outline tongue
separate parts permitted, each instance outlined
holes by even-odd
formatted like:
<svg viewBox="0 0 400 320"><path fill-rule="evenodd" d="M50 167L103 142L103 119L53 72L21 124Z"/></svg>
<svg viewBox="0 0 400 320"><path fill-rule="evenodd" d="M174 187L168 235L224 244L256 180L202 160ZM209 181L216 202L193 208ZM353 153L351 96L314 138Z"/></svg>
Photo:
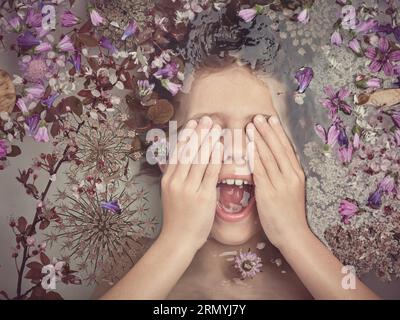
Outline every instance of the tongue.
<svg viewBox="0 0 400 320"><path fill-rule="evenodd" d="M234 185L221 184L218 188L219 194L218 204L228 213L237 213L243 210L247 206L250 197L250 193L247 186L241 187Z"/></svg>

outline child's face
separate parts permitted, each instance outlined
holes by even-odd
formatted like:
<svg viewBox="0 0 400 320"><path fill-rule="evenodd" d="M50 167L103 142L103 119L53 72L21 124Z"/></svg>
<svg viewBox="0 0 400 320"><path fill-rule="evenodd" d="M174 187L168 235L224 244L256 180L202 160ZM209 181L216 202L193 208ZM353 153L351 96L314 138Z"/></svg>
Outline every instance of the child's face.
<svg viewBox="0 0 400 320"><path fill-rule="evenodd" d="M259 231L260 225L254 195L254 189L252 177L245 155L247 140L245 133L245 126L258 114L271 115L277 113L273 105L271 92L267 86L246 68L235 66L209 73L203 73L193 81L189 94L183 95L176 117L179 126L191 119L199 119L203 115L207 115L223 128L241 133L242 137L238 141L234 139L234 146L225 145L224 155L225 161L219 176L217 209L211 234L214 239L225 244L235 245L244 243ZM242 186L241 180L246 181ZM239 160L243 160L242 165Z"/></svg>

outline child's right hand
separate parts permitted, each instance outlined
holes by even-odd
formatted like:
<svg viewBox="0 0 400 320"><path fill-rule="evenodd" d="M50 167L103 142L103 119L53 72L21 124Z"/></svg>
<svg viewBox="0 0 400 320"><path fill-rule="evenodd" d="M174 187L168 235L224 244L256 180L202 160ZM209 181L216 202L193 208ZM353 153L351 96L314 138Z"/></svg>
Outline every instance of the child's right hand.
<svg viewBox="0 0 400 320"><path fill-rule="evenodd" d="M185 150L189 149L190 140L178 138L178 143L171 158L179 161L169 162L161 181L163 212L163 224L160 236L171 238L179 245L183 244L196 251L205 243L210 233L215 214L217 198L217 184L223 156L223 146L219 140L222 130L219 125L214 125L210 117L203 117L198 124L195 120L191 120L186 124L185 133L191 132L200 138L195 148L196 152L191 156L185 158ZM197 155L204 153L203 158L209 160L204 163L193 163ZM185 134L186 138L191 134Z"/></svg>

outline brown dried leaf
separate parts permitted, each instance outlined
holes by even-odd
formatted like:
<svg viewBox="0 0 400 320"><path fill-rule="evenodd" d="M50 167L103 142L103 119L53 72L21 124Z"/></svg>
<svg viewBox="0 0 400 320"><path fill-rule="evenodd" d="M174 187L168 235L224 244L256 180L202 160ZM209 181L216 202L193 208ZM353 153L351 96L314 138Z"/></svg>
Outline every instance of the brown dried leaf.
<svg viewBox="0 0 400 320"><path fill-rule="evenodd" d="M16 101L16 93L15 88L10 77L6 71L0 69L0 112L6 112L10 113L13 109L15 105Z"/></svg>
<svg viewBox="0 0 400 320"><path fill-rule="evenodd" d="M174 108L171 103L167 100L163 99L159 100L158 100L156 105L152 106L148 109L147 115L148 119L152 121L155 124L164 124L166 123L173 117L174 113Z"/></svg>

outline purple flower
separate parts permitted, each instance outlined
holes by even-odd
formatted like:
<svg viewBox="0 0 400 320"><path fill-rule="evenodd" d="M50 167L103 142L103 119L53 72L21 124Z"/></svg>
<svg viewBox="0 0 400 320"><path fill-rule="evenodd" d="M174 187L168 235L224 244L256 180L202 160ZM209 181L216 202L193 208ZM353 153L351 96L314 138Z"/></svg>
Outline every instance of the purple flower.
<svg viewBox="0 0 400 320"><path fill-rule="evenodd" d="M28 113L28 110L26 106L25 101L21 98L19 98L16 103L17 107L22 111L20 112L27 113Z"/></svg>
<svg viewBox="0 0 400 320"><path fill-rule="evenodd" d="M69 10L65 10L61 17L61 23L63 27L71 27L79 23L80 21L80 19L76 16Z"/></svg>
<svg viewBox="0 0 400 320"><path fill-rule="evenodd" d="M395 141L397 146L400 147L400 129L396 129L394 133L394 135Z"/></svg>
<svg viewBox="0 0 400 320"><path fill-rule="evenodd" d="M343 41L341 36L339 32L339 31L335 30L331 36L331 45L340 46L341 46Z"/></svg>
<svg viewBox="0 0 400 320"><path fill-rule="evenodd" d="M40 40L35 37L30 31L25 31L24 33L20 35L17 39L17 43L20 48L24 50L27 50L40 44Z"/></svg>
<svg viewBox="0 0 400 320"><path fill-rule="evenodd" d="M379 183L378 186L379 190L387 194L393 193L391 192L395 191L395 182L394 178L390 175L386 175Z"/></svg>
<svg viewBox="0 0 400 320"><path fill-rule="evenodd" d="M318 136L322 139L325 144L331 147L333 147L336 143L338 139L339 133L340 133L336 125L331 125L327 133L326 131L320 124L316 124L314 128Z"/></svg>
<svg viewBox="0 0 400 320"><path fill-rule="evenodd" d="M55 93L55 94L49 96L45 99L42 99L41 102L43 105L47 106L47 108L51 108L53 105L53 104L59 95L59 93Z"/></svg>
<svg viewBox="0 0 400 320"><path fill-rule="evenodd" d="M355 38L351 40L348 45L351 50L356 54L360 56L362 55L362 49L359 41Z"/></svg>
<svg viewBox="0 0 400 320"><path fill-rule="evenodd" d="M94 9L93 8L90 12L90 18L93 25L94 26L98 26L104 23L104 18Z"/></svg>
<svg viewBox="0 0 400 320"><path fill-rule="evenodd" d="M367 201L367 205L371 208L375 209L379 209L381 207L382 203L382 196L381 191L378 187L378 189L370 195Z"/></svg>
<svg viewBox="0 0 400 320"><path fill-rule="evenodd" d="M116 52L117 52L117 50L113 44L111 40L103 36L99 41L100 46L108 50L113 54Z"/></svg>
<svg viewBox="0 0 400 320"><path fill-rule="evenodd" d="M339 158L342 163L344 164L348 164L351 162L353 153L353 146L351 145L347 145L349 146L343 146L338 149Z"/></svg>
<svg viewBox="0 0 400 320"><path fill-rule="evenodd" d="M49 73L52 71L46 62L46 59L39 55L35 56L32 56L29 61L24 62L20 61L20 66L24 77L27 81L35 83L42 83L46 76L49 76Z"/></svg>
<svg viewBox="0 0 400 320"><path fill-rule="evenodd" d="M309 10L310 9L306 8L302 10L298 15L297 20L301 23L306 24L308 23L310 19Z"/></svg>
<svg viewBox="0 0 400 320"><path fill-rule="evenodd" d="M38 100L42 98L45 92L45 89L43 85L39 83L36 83L29 87L25 89L25 90L29 99Z"/></svg>
<svg viewBox="0 0 400 320"><path fill-rule="evenodd" d="M356 27L355 31L360 34L367 33L372 29L373 29L378 25L378 21L371 18L366 21L360 22Z"/></svg>
<svg viewBox="0 0 400 320"><path fill-rule="evenodd" d="M40 116L37 114L35 114L29 117L25 120L27 128L28 136L32 136L36 135L37 132L39 127Z"/></svg>
<svg viewBox="0 0 400 320"><path fill-rule="evenodd" d="M125 30L121 38L122 41L124 41L129 37L135 34L137 30L138 26L135 20L132 20L128 25Z"/></svg>
<svg viewBox="0 0 400 320"><path fill-rule="evenodd" d="M240 10L238 16L242 19L247 23L252 21L257 15L262 13L263 11L263 6L259 5L256 5L255 7L247 9L244 9Z"/></svg>
<svg viewBox="0 0 400 320"><path fill-rule="evenodd" d="M177 74L178 70L178 65L174 62L170 62L172 63L167 64L164 68L160 69L154 74L156 78L160 79L161 78L166 78L170 79L174 77Z"/></svg>
<svg viewBox="0 0 400 320"><path fill-rule="evenodd" d="M166 89L174 96L178 93L182 86L182 85L174 83L167 79L162 79L161 82L162 86Z"/></svg>
<svg viewBox="0 0 400 320"><path fill-rule="evenodd" d="M371 78L367 79L364 75L360 75L356 77L355 83L358 88L367 89L376 89L381 87L382 85L382 80L378 78Z"/></svg>
<svg viewBox="0 0 400 320"><path fill-rule="evenodd" d="M8 152L7 151L7 143L5 139L0 139L0 159L6 157Z"/></svg>
<svg viewBox="0 0 400 320"><path fill-rule="evenodd" d="M340 146L348 146L349 142L346 132L345 128L341 127L339 127L339 131L338 142Z"/></svg>
<svg viewBox="0 0 400 320"><path fill-rule="evenodd" d="M17 17L19 16L15 17L9 20L9 24L15 32L20 32L22 28L22 25L21 25L19 17Z"/></svg>
<svg viewBox="0 0 400 320"><path fill-rule="evenodd" d="M339 214L340 214L342 218L342 222L346 224L350 223L349 219L351 218L359 212L359 208L358 206L353 200L349 199L344 199L346 200L341 200L339 207Z"/></svg>
<svg viewBox="0 0 400 320"><path fill-rule="evenodd" d="M34 137L34 139L38 142L47 142L49 141L49 137L47 127L45 124L41 124L39 128Z"/></svg>
<svg viewBox="0 0 400 320"><path fill-rule="evenodd" d="M353 137L353 146L354 150L358 150L360 147L360 137L358 133L356 132Z"/></svg>
<svg viewBox="0 0 400 320"><path fill-rule="evenodd" d="M346 98L350 95L350 93L347 89L343 87L337 92L336 93L332 86L328 85L324 89L325 94L329 97L321 102L323 106L328 109L329 115L331 119L337 118L336 117L336 116L339 110L340 110L346 114L351 114L352 110L351 106L347 104L344 100Z"/></svg>
<svg viewBox="0 0 400 320"><path fill-rule="evenodd" d="M391 51L390 46L388 39L385 37L380 37L378 44L378 48L373 47L369 47L365 52L365 56L371 60L369 67L371 72L378 72L383 70L386 76L392 76L394 73L394 67L393 62L396 62L400 60L400 50Z"/></svg>
<svg viewBox="0 0 400 320"><path fill-rule="evenodd" d="M308 67L303 67L296 72L295 77L298 83L298 87L297 91L300 93L304 93L305 91L308 87L312 80L314 76L314 73L312 68Z"/></svg>
<svg viewBox="0 0 400 320"><path fill-rule="evenodd" d="M60 51L69 52L74 52L75 50L75 49L70 37L67 35L65 35L58 44L57 47Z"/></svg>
<svg viewBox="0 0 400 320"><path fill-rule="evenodd" d="M242 279L249 278L254 278L257 273L261 272L262 263L261 262L261 258L259 257L254 253L250 252L250 250L244 254L241 250L236 256L234 260L234 267L241 273Z"/></svg>
<svg viewBox="0 0 400 320"><path fill-rule="evenodd" d="M44 42L35 47L34 51L37 53L41 53L50 51L52 50L52 46L51 44L47 42Z"/></svg>
<svg viewBox="0 0 400 320"><path fill-rule="evenodd" d="M400 128L400 109L398 110L394 110L391 114L391 116L392 120L397 128Z"/></svg>
<svg viewBox="0 0 400 320"><path fill-rule="evenodd" d="M397 41L400 42L400 26L398 26L393 29L393 33Z"/></svg>
<svg viewBox="0 0 400 320"><path fill-rule="evenodd" d="M37 28L42 26L42 16L41 12L34 11L36 10L34 9L29 9L27 13L26 19L26 23L27 25L32 27Z"/></svg>
<svg viewBox="0 0 400 320"><path fill-rule="evenodd" d="M77 72L79 73L80 72L81 64L81 56L78 52L74 52L76 53L70 57L69 61L73 64L76 71Z"/></svg>
<svg viewBox="0 0 400 320"><path fill-rule="evenodd" d="M120 214L121 212L122 211L118 202L118 200L113 200L109 202L102 202L101 204L101 208L112 211L112 212L116 214Z"/></svg>

